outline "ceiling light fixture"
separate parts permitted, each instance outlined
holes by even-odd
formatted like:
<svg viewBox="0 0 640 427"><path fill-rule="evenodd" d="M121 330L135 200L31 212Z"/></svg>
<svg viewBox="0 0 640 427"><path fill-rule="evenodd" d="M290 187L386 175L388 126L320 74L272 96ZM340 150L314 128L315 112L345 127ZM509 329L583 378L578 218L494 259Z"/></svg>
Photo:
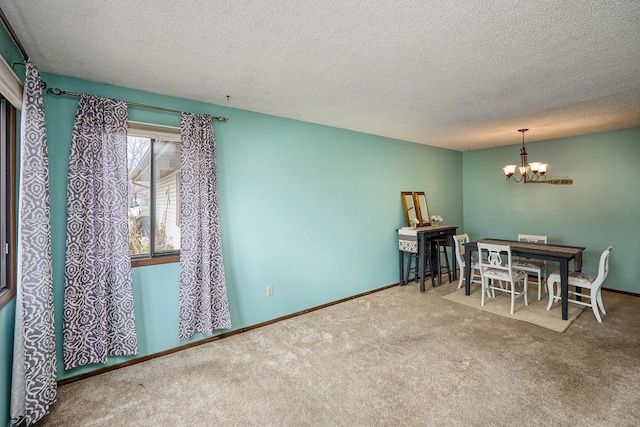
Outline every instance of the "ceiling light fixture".
<svg viewBox="0 0 640 427"><path fill-rule="evenodd" d="M540 183L564 185L568 185L573 183L573 180L566 178L557 178L549 179L545 176L548 165L547 163L535 162L528 163L524 139L524 133L530 129L518 129L518 132L522 132L522 146L520 151L521 161L520 167L514 164L504 166L503 169L507 181L518 183L518 182L531 183ZM518 170L520 177L516 178L515 173Z"/></svg>

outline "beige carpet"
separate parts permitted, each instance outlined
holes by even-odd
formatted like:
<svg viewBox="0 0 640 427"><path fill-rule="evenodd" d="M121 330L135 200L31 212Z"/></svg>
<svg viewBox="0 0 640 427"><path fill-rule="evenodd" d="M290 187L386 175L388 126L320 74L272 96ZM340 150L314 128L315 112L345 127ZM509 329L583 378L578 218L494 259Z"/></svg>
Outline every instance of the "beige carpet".
<svg viewBox="0 0 640 427"><path fill-rule="evenodd" d="M640 298L607 292L602 295L608 312L601 325L586 311L563 333L508 319L444 299L443 295L454 292L456 284L446 284L420 292L417 284L391 288L233 336L59 387L58 402L37 427L155 427L230 426L255 427L305 426L384 427L443 426L564 426L615 427L640 425L640 356Z"/></svg>
<svg viewBox="0 0 640 427"><path fill-rule="evenodd" d="M568 320L562 320L561 311L561 303L555 303L549 311L545 310L548 303L548 296L544 293L541 300L537 300L537 288L534 286L529 288L527 295L529 305L525 306L522 297L516 299L514 309L514 314L510 315L510 295L502 292L496 292L495 298L491 298L485 297L485 305L481 307L481 296L480 287L475 285L471 287L471 295L467 296L464 293L464 287L456 291L443 296L443 298L471 307L493 313L502 316L526 322L558 332L564 332L571 324L583 311L584 307L574 304L569 304L568 315Z"/></svg>

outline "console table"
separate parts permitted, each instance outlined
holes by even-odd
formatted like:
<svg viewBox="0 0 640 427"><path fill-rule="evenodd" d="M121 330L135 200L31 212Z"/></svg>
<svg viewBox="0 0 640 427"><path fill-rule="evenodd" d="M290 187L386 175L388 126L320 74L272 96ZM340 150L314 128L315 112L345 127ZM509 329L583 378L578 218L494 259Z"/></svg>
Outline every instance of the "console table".
<svg viewBox="0 0 640 427"><path fill-rule="evenodd" d="M424 255L426 250L426 243L436 237L440 238L444 237L449 241L451 249L451 263L455 264L455 246L453 243L453 237L456 233L457 227L453 226L446 226L441 225L437 226L432 226L418 227L415 229L417 238L418 251L417 249L418 268L420 279L420 291L424 293L425 289L424 283L425 279L425 259ZM404 278L404 253L406 252L399 248L399 282L400 286L406 285ZM457 280L456 275L456 268L453 268L452 274L454 281ZM432 286L435 286L433 274L435 273L431 272Z"/></svg>

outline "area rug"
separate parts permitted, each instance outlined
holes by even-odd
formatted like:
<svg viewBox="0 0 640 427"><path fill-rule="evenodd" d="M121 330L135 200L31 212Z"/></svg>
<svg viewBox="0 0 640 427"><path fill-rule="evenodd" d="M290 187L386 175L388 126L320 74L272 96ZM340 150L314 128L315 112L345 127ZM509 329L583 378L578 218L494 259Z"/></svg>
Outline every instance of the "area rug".
<svg viewBox="0 0 640 427"><path fill-rule="evenodd" d="M537 288L534 286L528 290L528 305L524 306L524 300L521 298L516 299L513 316L510 313L510 295L502 292L496 292L495 298L485 297L485 305L481 307L481 292L479 286L472 286L470 295L466 297L464 287L449 294L443 296L442 298L462 304L477 309L493 313L502 316L526 322L559 332L564 332L570 325L583 311L584 307L574 304L569 304L568 311L568 320L562 320L561 311L561 305L559 302L553 305L551 309L547 312L546 307L548 303L548 296L543 294L541 301L537 301Z"/></svg>

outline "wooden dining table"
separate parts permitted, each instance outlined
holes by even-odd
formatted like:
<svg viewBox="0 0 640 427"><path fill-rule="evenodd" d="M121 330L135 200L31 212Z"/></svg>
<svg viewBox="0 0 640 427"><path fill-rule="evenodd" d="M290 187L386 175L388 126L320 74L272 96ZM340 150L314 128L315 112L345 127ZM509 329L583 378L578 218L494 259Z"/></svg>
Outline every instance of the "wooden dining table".
<svg viewBox="0 0 640 427"><path fill-rule="evenodd" d="M561 291L562 319L567 321L568 317L568 287L569 261L574 260L574 271L581 271L582 265L582 254L584 247L537 243L487 238L470 242L465 244L465 294L470 296L471 271L471 267L472 252L478 252L477 243L484 243L505 245L509 245L513 256L544 260L556 262L560 263Z"/></svg>

